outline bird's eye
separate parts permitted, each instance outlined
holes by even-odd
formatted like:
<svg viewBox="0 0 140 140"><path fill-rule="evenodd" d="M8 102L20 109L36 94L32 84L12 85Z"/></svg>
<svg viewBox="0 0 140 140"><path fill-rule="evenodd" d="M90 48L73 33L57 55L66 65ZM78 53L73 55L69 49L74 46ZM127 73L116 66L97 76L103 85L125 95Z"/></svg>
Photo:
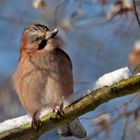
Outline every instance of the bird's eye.
<svg viewBox="0 0 140 140"><path fill-rule="evenodd" d="M39 39L39 37L35 37L34 40L34 41L38 41Z"/></svg>
<svg viewBox="0 0 140 140"><path fill-rule="evenodd" d="M32 43L36 42L40 40L40 39L41 38L36 35L32 36L30 38L31 43Z"/></svg>
<svg viewBox="0 0 140 140"><path fill-rule="evenodd" d="M43 49L46 45L47 44L47 40L45 39L41 41L39 45L38 50L39 50Z"/></svg>

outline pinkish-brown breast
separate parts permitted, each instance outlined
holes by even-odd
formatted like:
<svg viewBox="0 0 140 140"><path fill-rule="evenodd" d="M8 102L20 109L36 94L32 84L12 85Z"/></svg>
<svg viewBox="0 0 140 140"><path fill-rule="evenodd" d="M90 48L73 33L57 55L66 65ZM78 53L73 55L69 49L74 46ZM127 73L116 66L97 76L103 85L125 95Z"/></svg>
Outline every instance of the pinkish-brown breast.
<svg viewBox="0 0 140 140"><path fill-rule="evenodd" d="M49 52L41 52L43 51L38 52L38 54L34 53L30 53L26 54L22 57L21 58L17 69L15 74L14 75L14 82L15 88L17 92L21 102L27 111L31 114L32 114L36 111L41 111L39 110L43 107L52 107L52 108L57 105L61 105L63 101L71 95L73 91L73 85L72 66L71 61L68 55L62 50L58 48L57 48L52 51L48 53Z"/></svg>

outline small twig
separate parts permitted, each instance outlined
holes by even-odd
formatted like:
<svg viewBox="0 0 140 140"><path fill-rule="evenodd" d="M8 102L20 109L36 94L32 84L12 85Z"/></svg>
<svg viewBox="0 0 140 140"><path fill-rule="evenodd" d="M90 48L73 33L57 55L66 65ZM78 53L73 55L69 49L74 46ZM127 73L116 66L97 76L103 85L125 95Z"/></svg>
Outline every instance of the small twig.
<svg viewBox="0 0 140 140"><path fill-rule="evenodd" d="M132 72L132 75L134 75L134 74L139 67L140 67L140 63L139 63Z"/></svg>
<svg viewBox="0 0 140 140"><path fill-rule="evenodd" d="M127 127L129 122L129 118L126 118L126 120L124 126L122 135L121 140L125 140Z"/></svg>
<svg viewBox="0 0 140 140"><path fill-rule="evenodd" d="M134 113L140 111L140 106L138 105L135 109L128 111L120 113L116 116L112 117L110 123L109 124L110 126L114 124L119 120L125 118L126 120L124 127L123 132L121 139L122 140L124 140L125 139L127 127L129 122L129 118L130 116L136 114ZM90 135L88 137L89 140L94 139L92 138L96 137L103 132L104 128L102 126L101 128L97 128L97 130Z"/></svg>
<svg viewBox="0 0 140 140"><path fill-rule="evenodd" d="M140 22L137 11L136 4L135 0L133 0L133 3L135 14L139 27L140 29Z"/></svg>

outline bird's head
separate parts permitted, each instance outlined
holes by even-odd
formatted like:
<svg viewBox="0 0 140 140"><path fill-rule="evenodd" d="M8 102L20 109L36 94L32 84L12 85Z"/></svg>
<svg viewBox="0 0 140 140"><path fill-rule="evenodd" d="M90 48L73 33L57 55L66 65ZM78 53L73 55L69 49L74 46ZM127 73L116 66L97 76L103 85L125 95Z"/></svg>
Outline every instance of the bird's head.
<svg viewBox="0 0 140 140"><path fill-rule="evenodd" d="M25 27L21 40L20 47L20 51L26 50L31 51L32 51L49 50L47 51L52 50L57 47L57 41L54 40L56 40L55 37L57 35L58 29L55 29L51 31L47 28L49 27L39 24L31 24L26 27Z"/></svg>

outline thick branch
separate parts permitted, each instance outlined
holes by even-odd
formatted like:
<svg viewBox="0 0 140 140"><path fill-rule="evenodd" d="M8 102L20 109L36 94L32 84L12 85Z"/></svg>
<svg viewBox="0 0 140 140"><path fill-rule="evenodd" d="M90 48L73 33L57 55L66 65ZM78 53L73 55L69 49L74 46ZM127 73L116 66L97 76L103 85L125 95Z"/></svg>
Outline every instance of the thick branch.
<svg viewBox="0 0 140 140"><path fill-rule="evenodd" d="M14 129L3 132L0 133L0 140L5 140L3 139L10 140L14 140L18 139L23 140L27 139L30 140L34 140L38 139L41 135L67 122L69 122L78 117L86 113L95 109L102 104L109 101L110 100L115 98L132 94L140 90L140 75L138 75L125 80L123 80L119 82L114 84L111 86L107 86L95 91L90 91L92 92L88 95L82 98L64 109L64 116L61 120L57 121L57 117L55 114L51 113L42 117L41 119L42 123L42 126L38 132L32 129L30 124L27 124Z"/></svg>

